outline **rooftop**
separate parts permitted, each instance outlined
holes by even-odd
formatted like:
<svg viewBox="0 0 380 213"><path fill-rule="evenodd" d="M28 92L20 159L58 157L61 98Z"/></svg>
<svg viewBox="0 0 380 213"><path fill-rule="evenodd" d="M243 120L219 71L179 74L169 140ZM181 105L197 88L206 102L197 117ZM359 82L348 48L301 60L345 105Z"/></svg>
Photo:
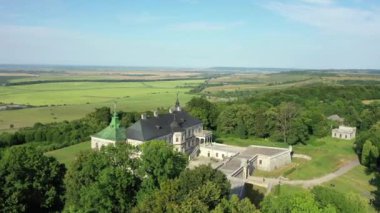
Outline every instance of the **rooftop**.
<svg viewBox="0 0 380 213"><path fill-rule="evenodd" d="M344 118L341 118L339 115L336 114L332 115L326 118L333 121L343 122L344 120Z"/></svg>
<svg viewBox="0 0 380 213"><path fill-rule="evenodd" d="M338 126L340 127L332 130L339 133L350 133L348 134L356 132L356 127Z"/></svg>
<svg viewBox="0 0 380 213"><path fill-rule="evenodd" d="M146 141L165 136L170 134L174 132L179 132L183 131L188 128L202 123L199 119L193 117L184 111L173 111L172 113L164 114L160 114L157 116L149 117L138 121L128 128L127 129L127 133L128 139L130 139L142 141Z"/></svg>
<svg viewBox="0 0 380 213"><path fill-rule="evenodd" d="M126 140L126 132L125 128L120 127L120 121L116 113L117 112L115 112L109 125L104 129L97 133L92 136L94 137L109 140L117 142L125 142Z"/></svg>

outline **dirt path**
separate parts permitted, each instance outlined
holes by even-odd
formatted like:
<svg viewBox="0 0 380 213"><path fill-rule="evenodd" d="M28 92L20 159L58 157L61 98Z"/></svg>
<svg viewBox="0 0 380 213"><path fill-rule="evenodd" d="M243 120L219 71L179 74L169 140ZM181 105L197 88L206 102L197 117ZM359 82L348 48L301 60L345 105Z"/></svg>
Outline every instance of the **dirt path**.
<svg viewBox="0 0 380 213"><path fill-rule="evenodd" d="M266 184L268 189L272 188L272 186L280 184L297 185L301 185L305 188L309 188L318 185L320 185L331 180L344 174L347 172L360 164L358 160L357 159L352 161L351 161L346 164L335 171L326 175L321 177L308 180L290 180L283 178L272 178L256 177L252 176L248 178L247 182L256 185L261 185Z"/></svg>

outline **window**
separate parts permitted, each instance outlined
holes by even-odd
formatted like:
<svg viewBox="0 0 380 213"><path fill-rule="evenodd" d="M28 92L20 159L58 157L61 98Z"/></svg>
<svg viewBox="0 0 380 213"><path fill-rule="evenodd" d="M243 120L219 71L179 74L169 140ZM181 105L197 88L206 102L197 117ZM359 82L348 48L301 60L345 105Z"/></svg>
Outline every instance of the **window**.
<svg viewBox="0 0 380 213"><path fill-rule="evenodd" d="M347 135L345 135L346 140L347 139Z"/></svg>
<svg viewBox="0 0 380 213"><path fill-rule="evenodd" d="M210 157L210 152L208 152L208 157Z"/></svg>
<svg viewBox="0 0 380 213"><path fill-rule="evenodd" d="M178 142L178 137L176 137L176 142Z"/></svg>
<svg viewBox="0 0 380 213"><path fill-rule="evenodd" d="M334 133L334 137L336 137L336 133Z"/></svg>
<svg viewBox="0 0 380 213"><path fill-rule="evenodd" d="M222 158L224 158L224 156L226 155L222 154Z"/></svg>
<svg viewBox="0 0 380 213"><path fill-rule="evenodd" d="M262 164L262 160L259 160L259 164L261 165Z"/></svg>
<svg viewBox="0 0 380 213"><path fill-rule="evenodd" d="M340 134L339 138L342 138L342 134Z"/></svg>
<svg viewBox="0 0 380 213"><path fill-rule="evenodd" d="M218 153L216 153L216 157L218 157Z"/></svg>

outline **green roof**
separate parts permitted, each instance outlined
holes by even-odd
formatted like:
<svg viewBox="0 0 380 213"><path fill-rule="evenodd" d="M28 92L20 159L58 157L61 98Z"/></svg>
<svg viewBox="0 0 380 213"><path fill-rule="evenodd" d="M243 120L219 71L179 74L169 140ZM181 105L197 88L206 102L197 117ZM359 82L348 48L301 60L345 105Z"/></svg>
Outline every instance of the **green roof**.
<svg viewBox="0 0 380 213"><path fill-rule="evenodd" d="M94 135L92 136L98 138L115 141L116 142L125 142L127 137L126 136L126 129L121 127L120 126L120 121L115 112L110 123L107 127Z"/></svg>

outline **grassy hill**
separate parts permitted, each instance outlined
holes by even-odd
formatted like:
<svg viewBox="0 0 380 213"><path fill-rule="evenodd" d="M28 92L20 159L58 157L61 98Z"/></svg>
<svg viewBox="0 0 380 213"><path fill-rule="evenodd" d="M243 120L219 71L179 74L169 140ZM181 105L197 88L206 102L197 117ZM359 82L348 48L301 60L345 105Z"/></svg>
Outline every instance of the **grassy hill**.
<svg viewBox="0 0 380 213"><path fill-rule="evenodd" d="M74 161L76 156L81 152L83 151L87 151L91 150L90 143L91 142L81 142L83 143L76 144L71 146L56 150L45 153L47 156L51 156L56 158L59 162L64 163L66 166L67 167L70 163Z"/></svg>

